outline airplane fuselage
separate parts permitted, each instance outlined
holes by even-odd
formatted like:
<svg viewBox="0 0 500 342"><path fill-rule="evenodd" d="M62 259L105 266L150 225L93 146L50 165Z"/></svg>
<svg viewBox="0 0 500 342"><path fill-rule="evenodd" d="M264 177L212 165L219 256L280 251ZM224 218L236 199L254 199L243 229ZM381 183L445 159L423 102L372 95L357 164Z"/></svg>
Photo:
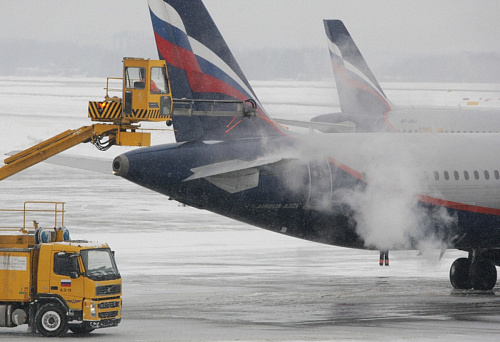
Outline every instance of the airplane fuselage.
<svg viewBox="0 0 500 342"><path fill-rule="evenodd" d="M386 122L390 129L403 133L496 133L500 132L500 109L490 109L468 108L461 109L453 108L409 108L393 110L387 114Z"/></svg>
<svg viewBox="0 0 500 342"><path fill-rule="evenodd" d="M401 201L416 199L417 206L428 214L444 208L448 217L454 218L449 225L434 221L420 227L424 234L438 234L450 247L466 249L470 246L488 248L500 244L500 167L494 158L500 154L500 143L498 135L454 134L415 135L401 134L317 134L298 138L286 136L280 137L222 141L190 142L145 148L126 153L115 160L115 174L183 203L210 211L263 228L300 238L340 246L360 248L378 248L369 244L360 236L357 210L362 210L348 199L372 190L383 195L376 198L384 211L384 202L402 196ZM211 165L222 169L204 177L189 179L196 170ZM239 169L223 170L226 164L235 161L243 166ZM245 163L266 158L274 161L266 164L260 163L246 167ZM398 246L402 248L417 248L416 242L411 246Z"/></svg>
<svg viewBox="0 0 500 342"><path fill-rule="evenodd" d="M312 127L324 132L329 133L346 132L346 128L342 127L329 126L328 124L342 124L350 123L352 128L349 128L350 132L385 132L408 133L500 133L500 109L459 108L450 107L446 108L418 107L409 107L407 108L400 108L391 110L385 113L336 113L320 115L311 120L315 123ZM321 126L321 123L326 123L327 125Z"/></svg>

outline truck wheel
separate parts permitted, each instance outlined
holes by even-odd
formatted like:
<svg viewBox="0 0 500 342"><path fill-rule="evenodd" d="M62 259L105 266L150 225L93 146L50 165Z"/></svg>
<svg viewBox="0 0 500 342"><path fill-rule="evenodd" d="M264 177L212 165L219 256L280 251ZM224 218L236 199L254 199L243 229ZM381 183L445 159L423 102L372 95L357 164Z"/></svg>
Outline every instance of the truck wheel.
<svg viewBox="0 0 500 342"><path fill-rule="evenodd" d="M52 303L48 303L41 306L35 316L35 324L38 332L47 337L56 337L61 335L67 332L68 328L67 318L65 312L59 305Z"/></svg>
<svg viewBox="0 0 500 342"><path fill-rule="evenodd" d="M73 333L78 334L85 335L83 334L88 334L95 330L95 328L93 328L86 326L81 326L75 325L71 326L70 324L69 328Z"/></svg>

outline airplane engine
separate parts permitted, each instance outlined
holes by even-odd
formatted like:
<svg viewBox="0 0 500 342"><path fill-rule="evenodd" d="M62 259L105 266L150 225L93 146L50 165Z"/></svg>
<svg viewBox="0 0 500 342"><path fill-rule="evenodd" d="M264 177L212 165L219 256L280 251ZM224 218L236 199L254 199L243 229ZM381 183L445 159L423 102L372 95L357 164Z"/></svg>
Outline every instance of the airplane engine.
<svg viewBox="0 0 500 342"><path fill-rule="evenodd" d="M314 160L308 163L308 167L309 177L308 196L306 204L306 208L311 209L318 209L320 210L329 207L332 198L333 182L332 165L325 159L320 160Z"/></svg>

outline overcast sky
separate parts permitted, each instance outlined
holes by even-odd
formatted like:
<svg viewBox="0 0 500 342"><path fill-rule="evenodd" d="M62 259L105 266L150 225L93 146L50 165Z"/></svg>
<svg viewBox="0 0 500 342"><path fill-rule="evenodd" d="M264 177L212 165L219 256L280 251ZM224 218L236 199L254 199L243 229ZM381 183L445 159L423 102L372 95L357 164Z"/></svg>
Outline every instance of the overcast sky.
<svg viewBox="0 0 500 342"><path fill-rule="evenodd" d="M463 51L492 52L500 53L500 1L492 0L474 1L452 0L427 0L421 1L387 0L205 0L206 5L231 48L235 50L253 47L276 47L327 46L322 19L342 19L351 33L360 49L368 60L372 58L378 59L389 54L399 55L452 53ZM1 26L0 39L35 39L41 41L77 41L86 44L104 43L112 38L113 34L124 31L135 32L151 38L151 51L155 52L151 26L146 0L47 0L43 1L23 0L4 0L0 17Z"/></svg>

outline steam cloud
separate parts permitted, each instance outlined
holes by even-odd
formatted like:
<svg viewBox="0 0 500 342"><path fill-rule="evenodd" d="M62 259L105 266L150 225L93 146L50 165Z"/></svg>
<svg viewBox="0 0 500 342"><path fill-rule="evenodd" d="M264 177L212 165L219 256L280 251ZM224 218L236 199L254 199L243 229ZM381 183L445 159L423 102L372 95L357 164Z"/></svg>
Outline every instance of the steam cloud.
<svg viewBox="0 0 500 342"><path fill-rule="evenodd" d="M353 211L353 218L356 222L356 232L364 240L366 247L382 250L407 249L421 249L442 248L446 246L449 237L450 228L457 223L457 218L450 215L445 208L426 205L419 201L418 195L441 197L431 186L423 170L428 171L425 165L420 164L419 154L429 152L420 150L418 144L413 145L395 144L397 134L369 134L370 138L361 140L355 150L360 155L356 157L358 169L366 174L367 184L362 186L341 188L334 191L332 199L336 205L340 204L347 205ZM308 141L315 141L315 146L332 146L331 142L318 143L319 139L326 139L335 135L320 135L308 136ZM347 149L340 146L334 156L342 157L342 152ZM349 136L356 139L357 133ZM353 160L352 155L348 160ZM429 159L428 155L425 160Z"/></svg>

